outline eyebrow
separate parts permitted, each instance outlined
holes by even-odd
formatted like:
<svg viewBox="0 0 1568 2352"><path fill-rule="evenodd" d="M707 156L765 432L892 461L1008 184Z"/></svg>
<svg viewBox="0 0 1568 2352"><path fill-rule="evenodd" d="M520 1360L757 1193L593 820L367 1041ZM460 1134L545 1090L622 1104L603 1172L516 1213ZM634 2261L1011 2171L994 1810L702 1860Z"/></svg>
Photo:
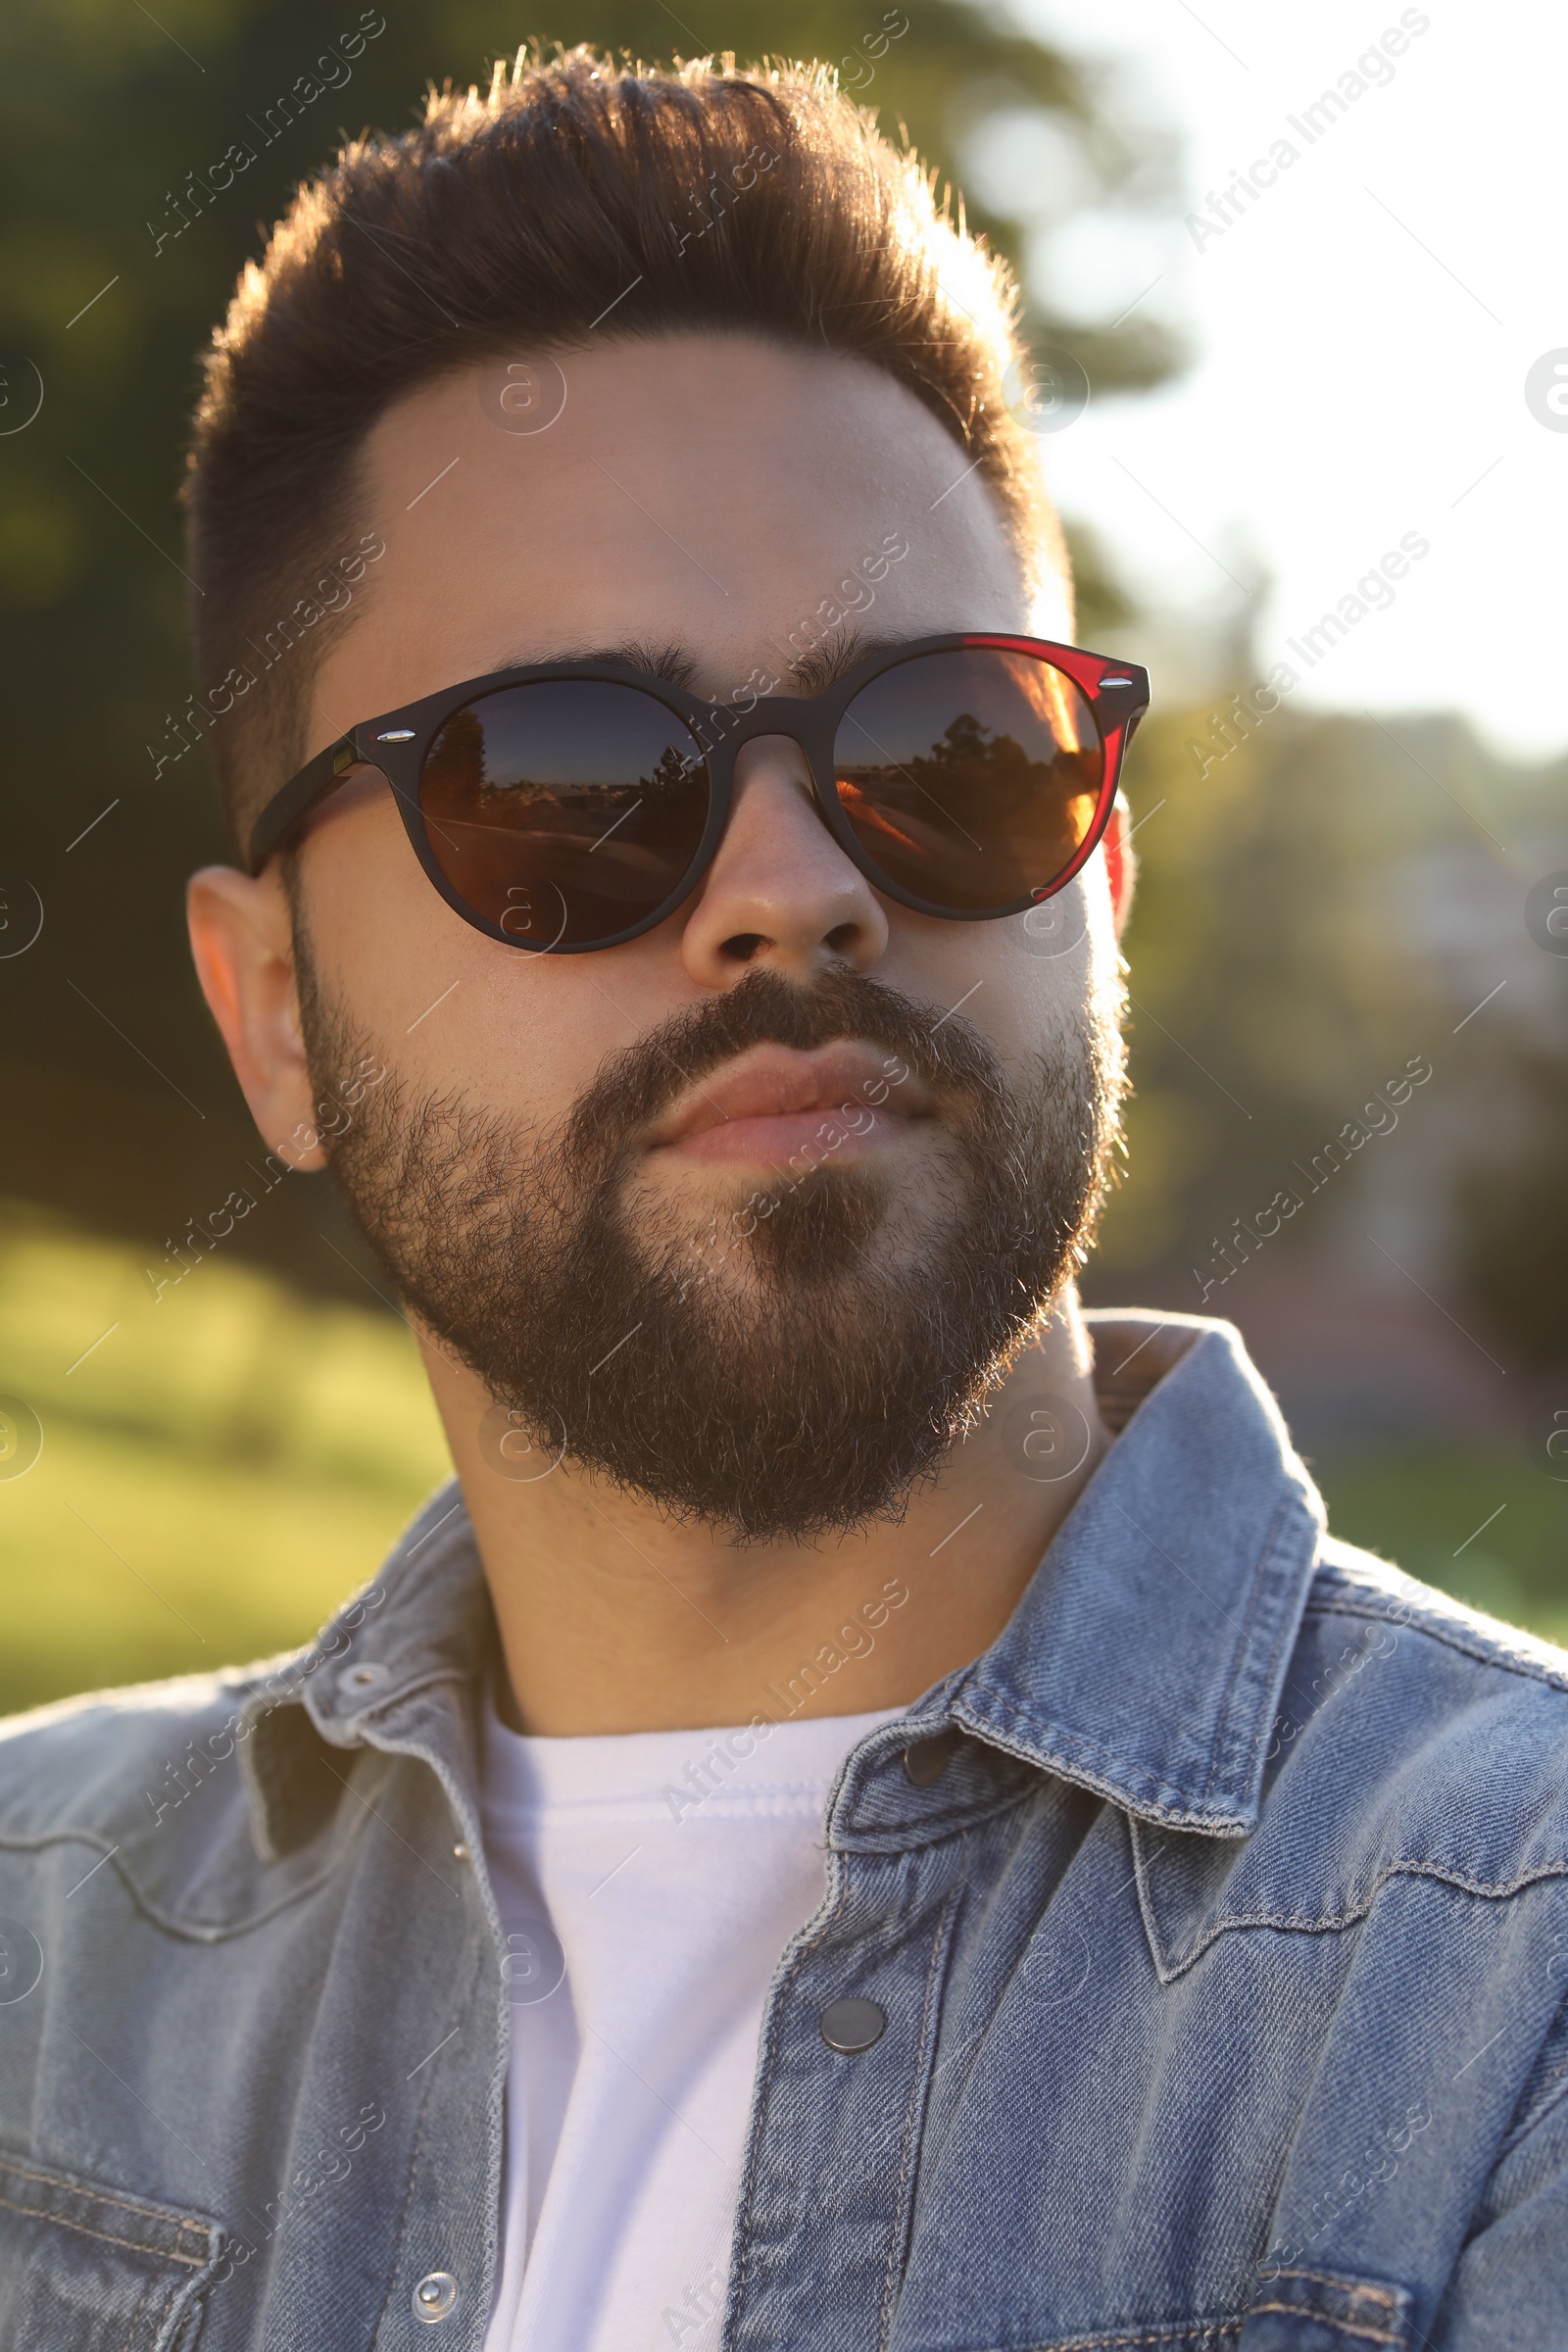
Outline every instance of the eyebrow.
<svg viewBox="0 0 1568 2352"><path fill-rule="evenodd" d="M790 664L790 672L804 694L820 694L870 655L894 649L909 640L891 634L869 634L853 625L841 626L830 632L818 645L796 657Z"/></svg>
<svg viewBox="0 0 1568 2352"><path fill-rule="evenodd" d="M580 662L629 667L689 690L697 673L697 663L693 656L672 639L661 645L647 639L628 639L614 643L565 650L551 659L566 663ZM514 655L510 666L523 667L538 664L537 653Z"/></svg>
<svg viewBox="0 0 1568 2352"><path fill-rule="evenodd" d="M773 639L771 649L783 658L784 673L804 696L822 693L871 654L893 649L908 640L897 635L868 635L858 628L841 626L802 653L793 654ZM644 639L629 639L608 644L564 650L553 658L565 664L578 662L628 667L693 692L701 665L693 653L673 639L660 644ZM538 654L516 652L504 666L524 668L537 664ZM743 693L750 681L742 678L730 690L735 697Z"/></svg>

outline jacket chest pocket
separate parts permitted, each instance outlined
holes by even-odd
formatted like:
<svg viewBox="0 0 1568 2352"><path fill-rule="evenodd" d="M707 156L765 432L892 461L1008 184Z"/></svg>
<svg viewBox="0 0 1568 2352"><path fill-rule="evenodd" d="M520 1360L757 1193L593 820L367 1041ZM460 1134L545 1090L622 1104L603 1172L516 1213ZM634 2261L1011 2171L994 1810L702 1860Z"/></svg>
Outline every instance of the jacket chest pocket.
<svg viewBox="0 0 1568 2352"><path fill-rule="evenodd" d="M0 2156L0 2352L189 2352L200 2324L199 2299L220 2252L222 2232L216 2225L16 2158Z"/></svg>

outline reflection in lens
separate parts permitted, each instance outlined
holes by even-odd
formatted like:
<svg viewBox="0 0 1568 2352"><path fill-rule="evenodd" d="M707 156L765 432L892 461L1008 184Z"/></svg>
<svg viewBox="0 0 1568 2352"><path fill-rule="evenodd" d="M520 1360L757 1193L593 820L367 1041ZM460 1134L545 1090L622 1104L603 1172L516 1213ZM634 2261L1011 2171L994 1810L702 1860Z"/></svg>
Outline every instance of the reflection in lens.
<svg viewBox="0 0 1568 2352"><path fill-rule="evenodd" d="M856 697L838 727L834 770L841 806L859 843L884 875L909 894L956 911L995 911L1021 906L1059 878L1085 840L1100 803L1104 752L1088 699L1066 674L1039 657L980 647L915 657L878 675Z"/></svg>
<svg viewBox="0 0 1568 2352"><path fill-rule="evenodd" d="M418 791L426 835L441 870L468 906L520 945L540 950L603 941L630 928L659 907L680 883L700 846L709 809L709 780L702 748L682 720L652 694L612 682L572 679L503 688L463 707L446 721L424 760Z"/></svg>

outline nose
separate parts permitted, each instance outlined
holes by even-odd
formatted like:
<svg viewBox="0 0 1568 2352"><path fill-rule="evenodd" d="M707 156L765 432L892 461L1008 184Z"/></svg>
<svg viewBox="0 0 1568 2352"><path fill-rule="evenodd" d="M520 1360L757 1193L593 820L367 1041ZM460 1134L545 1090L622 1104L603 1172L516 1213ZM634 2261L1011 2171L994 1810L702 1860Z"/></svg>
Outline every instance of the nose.
<svg viewBox="0 0 1568 2352"><path fill-rule="evenodd" d="M873 889L831 835L818 810L804 750L785 736L756 737L738 752L730 815L715 858L686 918L682 936L682 957L689 975L704 987L730 987L750 968L761 963L802 984L834 962L861 971L879 959L888 945L887 915Z"/></svg>

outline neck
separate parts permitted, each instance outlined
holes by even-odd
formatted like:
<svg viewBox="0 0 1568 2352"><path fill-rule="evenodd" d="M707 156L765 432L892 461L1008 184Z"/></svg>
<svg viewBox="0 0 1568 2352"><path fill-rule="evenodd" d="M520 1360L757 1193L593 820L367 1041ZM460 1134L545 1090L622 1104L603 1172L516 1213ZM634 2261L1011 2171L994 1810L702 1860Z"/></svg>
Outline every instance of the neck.
<svg viewBox="0 0 1568 2352"><path fill-rule="evenodd" d="M651 1503L567 1461L533 1484L503 1478L482 1457L476 1431L491 1401L478 1379L421 1337L421 1346L494 1601L516 1725L533 1734L566 1736L739 1725L756 1715L831 1716L907 1705L944 1674L977 1656L997 1637L1108 1443L1095 1396L1091 1343L1070 1291L1018 1362L976 1430L951 1448L936 1479L914 1493L901 1518L810 1544L737 1544L707 1524L674 1524ZM1031 1424L1030 1399L1049 1395L1082 1415L1089 1442L1067 1413L1075 1437L1057 1479L1038 1475L1053 1464L1051 1424Z"/></svg>

